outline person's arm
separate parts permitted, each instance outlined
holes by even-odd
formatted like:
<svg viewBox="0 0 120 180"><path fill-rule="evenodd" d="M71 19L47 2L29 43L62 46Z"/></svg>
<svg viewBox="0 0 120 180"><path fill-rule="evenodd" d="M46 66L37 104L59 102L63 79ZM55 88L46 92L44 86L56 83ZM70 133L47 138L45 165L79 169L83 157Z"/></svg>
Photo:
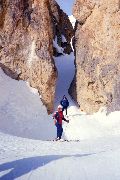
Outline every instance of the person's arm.
<svg viewBox="0 0 120 180"><path fill-rule="evenodd" d="M61 99L60 103L63 107L63 101Z"/></svg>
<svg viewBox="0 0 120 180"><path fill-rule="evenodd" d="M52 117L54 120L55 118L56 113L54 113Z"/></svg>
<svg viewBox="0 0 120 180"><path fill-rule="evenodd" d="M69 106L69 102L67 98L67 108Z"/></svg>
<svg viewBox="0 0 120 180"><path fill-rule="evenodd" d="M63 116L63 120L68 123L69 123L69 120L66 120Z"/></svg>
<svg viewBox="0 0 120 180"><path fill-rule="evenodd" d="M52 117L54 121L55 126L56 125L58 117L57 116L57 112L55 112Z"/></svg>
<svg viewBox="0 0 120 180"><path fill-rule="evenodd" d="M55 113L52 117L54 121L54 124L56 124Z"/></svg>

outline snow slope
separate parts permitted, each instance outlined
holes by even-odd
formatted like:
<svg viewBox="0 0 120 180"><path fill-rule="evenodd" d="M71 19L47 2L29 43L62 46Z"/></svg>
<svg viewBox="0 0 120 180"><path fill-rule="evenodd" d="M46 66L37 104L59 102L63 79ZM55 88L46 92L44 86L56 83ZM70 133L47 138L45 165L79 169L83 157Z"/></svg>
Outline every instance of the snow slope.
<svg viewBox="0 0 120 180"><path fill-rule="evenodd" d="M66 139L74 140L78 140L78 139L82 140L89 139L96 139L100 137L109 137L113 136L120 135L120 112L113 112L108 115L106 115L106 112L103 112L99 111L99 112L92 115L90 115L80 114L80 112L76 113L74 107L70 107L68 110L69 114L70 112L69 117L70 123L64 127L65 129L65 133Z"/></svg>
<svg viewBox="0 0 120 180"><path fill-rule="evenodd" d="M29 86L26 82L14 80L4 74L2 70L0 68L0 96L1 94L0 103L0 130L3 132L22 137L30 138L35 139L40 139L44 140L55 137L55 128L54 128L51 116L48 116L46 109L43 105L41 101L37 91L34 89L29 87ZM48 133L45 132L47 131Z"/></svg>
<svg viewBox="0 0 120 180"><path fill-rule="evenodd" d="M62 56L55 58L57 57L54 57L56 68L57 66L58 72L58 76L56 89L55 100L55 107L57 107L57 106L63 97L63 95L66 95L68 97L68 101L69 100L71 105L75 105L74 104L68 94L68 90L70 86L70 82L71 83L74 76L75 71L74 60L74 55L72 52L70 55L66 55Z"/></svg>
<svg viewBox="0 0 120 180"><path fill-rule="evenodd" d="M37 140L33 140L21 138L10 136L0 133L0 180L11 180L15 179L20 180L52 180L50 179L59 180L87 180L120 180L120 137L92 140L93 141L69 142L51 142L53 141L46 142Z"/></svg>
<svg viewBox="0 0 120 180"><path fill-rule="evenodd" d="M76 20L74 16L72 15L68 17L70 18L69 19L74 29L76 21Z"/></svg>

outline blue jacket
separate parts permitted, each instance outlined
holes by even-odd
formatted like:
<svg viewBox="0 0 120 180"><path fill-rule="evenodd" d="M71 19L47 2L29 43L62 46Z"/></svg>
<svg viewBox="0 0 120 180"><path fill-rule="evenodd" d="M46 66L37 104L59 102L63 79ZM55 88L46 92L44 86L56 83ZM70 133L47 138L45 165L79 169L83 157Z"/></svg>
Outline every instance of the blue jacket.
<svg viewBox="0 0 120 180"><path fill-rule="evenodd" d="M69 102L67 98L65 98L61 100L60 103L64 108L67 108L69 106Z"/></svg>

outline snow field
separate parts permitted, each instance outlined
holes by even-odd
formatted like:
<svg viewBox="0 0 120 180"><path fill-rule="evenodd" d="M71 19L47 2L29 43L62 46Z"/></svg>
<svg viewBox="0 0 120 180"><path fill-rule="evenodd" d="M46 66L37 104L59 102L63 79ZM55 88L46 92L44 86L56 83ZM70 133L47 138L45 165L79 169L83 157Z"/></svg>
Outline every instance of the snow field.
<svg viewBox="0 0 120 180"><path fill-rule="evenodd" d="M49 180L53 179L58 180L73 180L79 179L86 180L84 179L94 180L98 179L99 180L103 179L104 180L119 180L120 174L119 168L120 168L120 137L108 138L100 138L96 140L88 140L79 142L54 142L50 141L48 142L21 138L0 133L0 180L13 180L11 179L23 180L29 179L30 180L35 180L39 179L43 180L45 179Z"/></svg>

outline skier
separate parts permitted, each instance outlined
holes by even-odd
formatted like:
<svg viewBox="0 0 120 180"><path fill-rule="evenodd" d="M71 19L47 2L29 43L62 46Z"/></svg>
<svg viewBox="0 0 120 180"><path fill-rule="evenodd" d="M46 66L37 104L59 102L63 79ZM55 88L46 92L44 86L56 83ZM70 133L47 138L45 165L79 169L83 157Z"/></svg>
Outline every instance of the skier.
<svg viewBox="0 0 120 180"><path fill-rule="evenodd" d="M53 119L55 119L54 123L55 123L56 128L57 126L57 138L55 139L56 141L61 139L61 138L63 131L62 124L62 120L67 121L65 122L69 123L69 120L66 120L64 117L62 109L63 108L60 104L58 107L58 111L56 111L53 115Z"/></svg>
<svg viewBox="0 0 120 180"><path fill-rule="evenodd" d="M67 109L69 105L69 102L65 95L64 94L62 101L61 99L60 103L63 107L62 111L66 110L66 116L67 114Z"/></svg>

